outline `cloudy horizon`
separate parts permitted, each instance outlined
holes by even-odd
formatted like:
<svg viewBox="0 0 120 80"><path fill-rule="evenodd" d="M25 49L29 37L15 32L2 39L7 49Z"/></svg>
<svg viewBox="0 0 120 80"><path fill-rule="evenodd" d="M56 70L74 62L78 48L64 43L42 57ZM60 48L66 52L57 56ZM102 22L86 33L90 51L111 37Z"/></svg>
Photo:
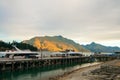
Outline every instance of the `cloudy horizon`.
<svg viewBox="0 0 120 80"><path fill-rule="evenodd" d="M46 36L44 35L51 36L61 35L64 37L69 38L80 44L85 44L93 42L101 43L101 44L109 46L119 46L120 48L120 24L119 22L120 18L119 13L120 15L120 0L71 0L0 0L0 40L6 41L10 41L15 40L20 41L24 40L29 39L36 36Z"/></svg>

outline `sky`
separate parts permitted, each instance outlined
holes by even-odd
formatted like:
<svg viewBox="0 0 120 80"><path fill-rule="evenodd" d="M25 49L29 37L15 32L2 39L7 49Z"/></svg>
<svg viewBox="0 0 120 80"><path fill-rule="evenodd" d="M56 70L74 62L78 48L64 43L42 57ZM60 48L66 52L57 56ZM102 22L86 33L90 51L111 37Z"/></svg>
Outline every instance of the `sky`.
<svg viewBox="0 0 120 80"><path fill-rule="evenodd" d="M111 46L120 46L120 0L0 0L0 40L7 41L14 41L12 40L20 41L29 39L36 36L51 36L62 35L62 36L73 40L78 43L83 44L87 44L92 42L96 42L104 45Z"/></svg>

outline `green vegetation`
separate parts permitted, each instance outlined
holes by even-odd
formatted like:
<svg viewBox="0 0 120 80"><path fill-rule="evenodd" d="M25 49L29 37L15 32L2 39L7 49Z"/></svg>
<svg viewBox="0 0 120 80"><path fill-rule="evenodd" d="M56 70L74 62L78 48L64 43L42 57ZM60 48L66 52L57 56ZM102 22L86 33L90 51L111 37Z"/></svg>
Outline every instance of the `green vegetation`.
<svg viewBox="0 0 120 80"><path fill-rule="evenodd" d="M0 51L11 50L12 48L11 43L6 43L2 41L0 41Z"/></svg>
<svg viewBox="0 0 120 80"><path fill-rule="evenodd" d="M13 50L14 48L13 49L12 45L16 45L19 49L24 50L24 49L28 49L32 51L37 51L37 48L32 46L33 45L26 44L21 42L19 43L15 41L14 40L11 44L10 42L8 43L1 41L0 42L0 51Z"/></svg>

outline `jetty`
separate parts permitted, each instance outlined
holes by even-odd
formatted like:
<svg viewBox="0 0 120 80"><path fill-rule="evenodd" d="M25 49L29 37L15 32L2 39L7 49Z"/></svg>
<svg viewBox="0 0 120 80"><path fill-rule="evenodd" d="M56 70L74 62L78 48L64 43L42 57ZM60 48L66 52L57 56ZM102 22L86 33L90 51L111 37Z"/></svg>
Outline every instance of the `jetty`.
<svg viewBox="0 0 120 80"><path fill-rule="evenodd" d="M88 63L98 61L106 61L113 60L117 58L116 56L109 56L104 55L100 56L79 56L63 57L54 57L38 58L28 58L22 59L16 58L12 59L8 58L0 58L0 71L10 71L19 70L23 69L21 70L28 69L38 67L42 67L50 65L55 65L59 64L63 65L65 64L80 63Z"/></svg>

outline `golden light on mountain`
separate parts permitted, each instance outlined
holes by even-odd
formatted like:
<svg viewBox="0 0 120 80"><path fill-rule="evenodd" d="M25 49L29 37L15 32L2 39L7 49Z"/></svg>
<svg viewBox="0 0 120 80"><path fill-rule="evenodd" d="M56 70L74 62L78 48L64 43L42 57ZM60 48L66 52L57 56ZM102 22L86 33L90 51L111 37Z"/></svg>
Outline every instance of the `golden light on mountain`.
<svg viewBox="0 0 120 80"><path fill-rule="evenodd" d="M39 39L37 38L36 37L33 45L33 46L37 47L39 50L41 48L41 44Z"/></svg>
<svg viewBox="0 0 120 80"><path fill-rule="evenodd" d="M43 49L41 50L55 51L64 51L68 49L71 49L75 51L90 51L84 48L80 45L71 40L68 39L61 36L56 36L52 37L46 36L44 37L36 37L29 40L23 41L24 42L28 44L30 44L36 47L37 47L38 50Z"/></svg>

